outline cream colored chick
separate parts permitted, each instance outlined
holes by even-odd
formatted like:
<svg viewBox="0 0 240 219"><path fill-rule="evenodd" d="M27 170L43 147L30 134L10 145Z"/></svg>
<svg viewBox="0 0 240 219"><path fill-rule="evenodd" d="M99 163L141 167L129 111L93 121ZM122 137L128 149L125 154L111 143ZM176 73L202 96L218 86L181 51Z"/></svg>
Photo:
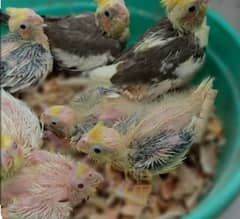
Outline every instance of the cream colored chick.
<svg viewBox="0 0 240 219"><path fill-rule="evenodd" d="M90 158L101 162L106 162L126 172L129 172L137 178L143 179L146 176L150 176L169 172L181 164L190 148L193 144L201 140L202 134L204 133L207 121L212 110L217 92L212 87L213 79L206 79L200 84L198 88L188 92L178 93L167 95L157 104L148 105L146 112L140 109L136 109L136 112L127 119L116 123L111 129L100 123L90 130L85 137L86 144L78 149L88 154Z"/></svg>
<svg viewBox="0 0 240 219"><path fill-rule="evenodd" d="M2 132L13 137L16 142L20 147L25 146L29 148L30 150L40 148L42 144L42 129L38 118L32 110L23 102L15 98L10 94L3 89L1 89L1 128Z"/></svg>
<svg viewBox="0 0 240 219"><path fill-rule="evenodd" d="M45 110L41 116L41 119L47 129L53 132L57 135L61 137L67 137L71 139L71 141L76 143L92 128L96 125L99 120L110 126L115 122L121 119L125 118L132 113L133 113L136 107L140 107L137 102L132 102L115 92L109 88L98 87L94 87L87 90L81 93L74 98L69 106L53 106Z"/></svg>

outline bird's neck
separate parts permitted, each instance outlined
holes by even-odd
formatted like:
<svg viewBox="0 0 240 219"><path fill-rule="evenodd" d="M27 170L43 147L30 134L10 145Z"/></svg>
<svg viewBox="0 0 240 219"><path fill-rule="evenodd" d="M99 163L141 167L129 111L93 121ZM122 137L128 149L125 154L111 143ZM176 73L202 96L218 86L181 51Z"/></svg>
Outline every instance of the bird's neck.
<svg viewBox="0 0 240 219"><path fill-rule="evenodd" d="M49 49L49 44L47 36L46 36L42 30L37 30L37 31L33 33L33 40L41 44L41 46L42 44L44 48Z"/></svg>
<svg viewBox="0 0 240 219"><path fill-rule="evenodd" d="M38 28L34 30L33 30L29 36L29 34L23 35L25 34L20 34L21 36L24 40L28 40L36 42L42 45L44 48L49 49L49 44L47 36L45 35L42 28Z"/></svg>
<svg viewBox="0 0 240 219"><path fill-rule="evenodd" d="M202 24L199 28L194 31L195 38L196 37L199 41L200 47L204 48L205 47L208 45L209 31L210 29L208 25L207 24L206 18L205 18Z"/></svg>

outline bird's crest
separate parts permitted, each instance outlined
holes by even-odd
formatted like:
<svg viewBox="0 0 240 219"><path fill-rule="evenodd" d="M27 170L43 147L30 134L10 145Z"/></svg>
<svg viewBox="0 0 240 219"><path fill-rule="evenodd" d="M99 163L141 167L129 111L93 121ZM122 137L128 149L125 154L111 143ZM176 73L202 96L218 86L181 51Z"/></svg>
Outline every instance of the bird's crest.
<svg viewBox="0 0 240 219"><path fill-rule="evenodd" d="M81 177L82 176L88 171L90 170L89 166L87 164L80 162L78 162L77 167L77 176Z"/></svg>
<svg viewBox="0 0 240 219"><path fill-rule="evenodd" d="M55 105L57 106L53 106L49 108L49 115L52 116L58 116L62 111L64 107L63 105Z"/></svg>
<svg viewBox="0 0 240 219"><path fill-rule="evenodd" d="M100 6L106 6L104 7L109 6L112 4L113 0L96 0L96 3Z"/></svg>
<svg viewBox="0 0 240 219"><path fill-rule="evenodd" d="M93 129L89 131L88 135L89 143L92 144L101 144L107 147L114 148L118 147L117 148L121 147L122 143L121 137L117 130L113 129L114 128L109 128L105 126L101 123L98 123Z"/></svg>
<svg viewBox="0 0 240 219"><path fill-rule="evenodd" d="M11 17L13 17L18 20L24 20L30 12L30 9L26 8L15 8L9 7L7 8L6 9L6 13Z"/></svg>
<svg viewBox="0 0 240 219"><path fill-rule="evenodd" d="M197 0L161 0L161 2L165 7L172 8L176 6L177 5L184 5L195 1ZM199 2L203 2L207 3L209 1L207 0L198 0Z"/></svg>
<svg viewBox="0 0 240 219"><path fill-rule="evenodd" d="M12 145L13 141L13 139L11 135L3 134L1 136L1 148L8 148Z"/></svg>
<svg viewBox="0 0 240 219"><path fill-rule="evenodd" d="M94 128L89 131L88 135L90 143L90 144L93 143L103 143L105 142L104 139L103 133L106 128L102 123L98 123Z"/></svg>

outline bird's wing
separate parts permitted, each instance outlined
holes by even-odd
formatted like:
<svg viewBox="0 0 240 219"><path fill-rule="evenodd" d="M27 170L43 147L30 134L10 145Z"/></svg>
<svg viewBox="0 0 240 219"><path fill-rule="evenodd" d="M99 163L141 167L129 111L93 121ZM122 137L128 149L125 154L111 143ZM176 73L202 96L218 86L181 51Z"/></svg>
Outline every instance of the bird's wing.
<svg viewBox="0 0 240 219"><path fill-rule="evenodd" d="M176 79L177 77L176 69L191 58L195 60L204 56L204 48L200 48L196 40L192 34L181 34L174 30L171 24L165 20L164 20L156 26L148 31L137 43L118 59L117 59L115 63L119 63L116 68L116 72L111 79L112 83L117 84L121 84L141 82L145 83L155 81L155 80L162 81L169 79Z"/></svg>
<svg viewBox="0 0 240 219"><path fill-rule="evenodd" d="M75 15L64 18L55 22L47 23L47 28L46 26L45 31L48 36L52 49L60 49L67 53L76 55L82 57L86 57L90 55L94 55L103 54L109 51L114 57L119 55L122 48L121 44L116 40L106 37L102 32L97 26L95 22L94 14L87 13L85 14Z"/></svg>
<svg viewBox="0 0 240 219"><path fill-rule="evenodd" d="M1 44L1 58L2 60L4 56L5 57L8 54L15 49L16 49L21 45L23 41L22 41L20 36L16 34L12 33L5 35L1 37L0 36Z"/></svg>
<svg viewBox="0 0 240 219"><path fill-rule="evenodd" d="M133 140L128 148L130 149L129 156L130 161L131 161L136 169L144 169L148 170L152 172L161 173L165 173L177 167L184 160L185 156L193 142L192 138L193 134L188 130L183 130L179 132L168 130L158 134L142 139Z"/></svg>
<svg viewBox="0 0 240 219"><path fill-rule="evenodd" d="M33 43L26 43L18 48L12 51L6 56L1 60L1 88L4 88L10 92L15 92L21 89L27 88L27 87L38 84L40 82L44 79L51 68L52 62L51 63L52 58L49 51L48 51L39 44Z"/></svg>

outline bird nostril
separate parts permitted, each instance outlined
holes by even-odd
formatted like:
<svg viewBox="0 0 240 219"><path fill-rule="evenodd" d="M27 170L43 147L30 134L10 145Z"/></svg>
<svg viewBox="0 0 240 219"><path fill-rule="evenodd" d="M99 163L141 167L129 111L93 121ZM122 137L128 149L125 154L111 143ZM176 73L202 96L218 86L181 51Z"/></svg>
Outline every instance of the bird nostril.
<svg viewBox="0 0 240 219"><path fill-rule="evenodd" d="M79 189L83 189L84 188L84 184L82 183L80 183L77 185Z"/></svg>

